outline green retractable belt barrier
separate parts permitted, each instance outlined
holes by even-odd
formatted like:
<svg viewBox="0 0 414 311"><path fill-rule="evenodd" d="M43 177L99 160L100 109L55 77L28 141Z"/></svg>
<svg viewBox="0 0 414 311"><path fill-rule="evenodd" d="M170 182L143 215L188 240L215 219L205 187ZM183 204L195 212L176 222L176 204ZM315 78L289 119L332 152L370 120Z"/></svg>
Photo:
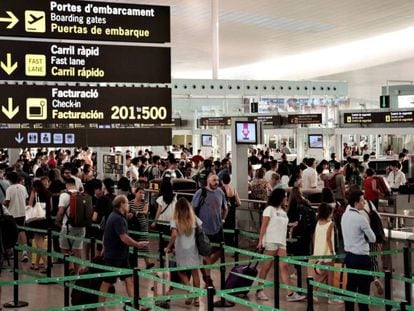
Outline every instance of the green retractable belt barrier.
<svg viewBox="0 0 414 311"><path fill-rule="evenodd" d="M60 283L66 283L65 286L92 294L99 295L112 300L102 303L98 303L79 306L52 308L46 309L46 311L59 310L80 310L101 307L117 306L132 302L134 298L115 294L105 293L72 284L67 282L86 279L110 277L126 275L132 276L134 270L116 268L92 263L78 258L65 256L65 260L88 267L92 267L104 271L99 273L57 277L42 277L41 275L20 269L10 269L4 270L26 275L33 279L5 281L0 281L0 286L12 285ZM138 303L142 306L155 310L165 310L155 305L158 301L177 300L207 296L207 290L185 285L161 278L162 273L198 269L219 269L226 266L231 266L274 260L274 257L225 245L224 249L226 253L236 253L251 258L250 260L239 260L208 265L200 265L188 267L173 267L157 268L139 271L138 276L147 280L173 287L187 292L180 294L141 298ZM387 306L397 309L401 308L397 301L359 294L310 280L309 284L319 289L312 292L318 296L333 299L337 299L380 306ZM311 260L324 259L337 259L344 258L345 254L329 256L293 256L279 257L279 260L294 265L332 271L338 271L384 278L386 273L330 266L316 263ZM241 288L216 290L216 296L253 309L268 311L277 309L239 298L233 295L239 292L256 290L275 287L275 283L255 277L230 272L239 277L245 278L257 283L257 285ZM14 248L18 251L29 251L57 258L64 258L63 254L40 249L36 249L21 245ZM82 241L90 244L91 239L72 236L58 232L53 232L53 236L61 236L69 239ZM369 256L393 255L402 254L404 250L390 250L379 252L372 252ZM159 239L159 234L146 232L130 231L130 234L155 239ZM291 290L302 293L307 293L307 289L279 283L279 288ZM406 276L392 275L392 279L412 284L414 280ZM241 236L257 239L259 235L254 232L238 230ZM18 227L24 230L39 233L47 234L47 230L36 229L28 227ZM142 257L158 258L160 254L140 253ZM139 310L125 304L125 310L135 311ZM231 229L225 229L224 233L236 233ZM407 306L406 310L414 310L414 306ZM163 236L168 241L171 236ZM96 239L97 244L103 242ZM134 249L130 249L130 253L134 253ZM155 223L169 223L159 221ZM410 253L414 248L409 248Z"/></svg>

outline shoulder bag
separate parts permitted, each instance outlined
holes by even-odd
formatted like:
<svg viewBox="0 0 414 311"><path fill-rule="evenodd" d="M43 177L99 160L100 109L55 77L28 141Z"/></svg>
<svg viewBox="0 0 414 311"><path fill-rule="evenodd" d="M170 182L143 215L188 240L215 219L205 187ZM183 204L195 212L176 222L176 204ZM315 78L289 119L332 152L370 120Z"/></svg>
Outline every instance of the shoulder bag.
<svg viewBox="0 0 414 311"><path fill-rule="evenodd" d="M195 230L195 236L196 244L198 251L201 256L206 256L210 255L211 251L211 245L208 237L205 233L202 227L197 224Z"/></svg>

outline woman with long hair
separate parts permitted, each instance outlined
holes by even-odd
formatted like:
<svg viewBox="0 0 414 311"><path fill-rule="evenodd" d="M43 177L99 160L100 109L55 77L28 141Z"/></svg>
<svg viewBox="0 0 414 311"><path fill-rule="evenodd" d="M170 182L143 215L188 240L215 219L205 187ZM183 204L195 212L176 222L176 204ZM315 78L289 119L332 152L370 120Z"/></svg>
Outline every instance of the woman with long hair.
<svg viewBox="0 0 414 311"><path fill-rule="evenodd" d="M48 229L51 225L51 218L52 196L45 186L41 180L34 180L33 184L29 199L29 206L33 207L37 204L41 204L45 209L46 219L42 220L35 221L32 223L27 224L28 227L32 227L38 229ZM46 273L46 256L38 254L37 252L35 262L30 268L34 270L39 270L40 260L42 259L45 268L40 270L41 273ZM41 233L35 232L33 238L35 246L39 249L43 249L45 238L45 234Z"/></svg>
<svg viewBox="0 0 414 311"><path fill-rule="evenodd" d="M167 254L171 251L174 244L177 267L197 266L202 264L202 258L199 254L196 243L195 232L197 226L201 226L202 224L201 220L197 218L191 205L186 198L180 198L176 203L175 208L171 222L171 239L165 250ZM198 269L192 269L191 272L194 287L200 287L200 278ZM182 282L187 286L191 286L189 277L187 276L186 271L178 271L178 274ZM186 305L194 304L194 306L199 306L199 297L195 298L188 298L185 302Z"/></svg>
<svg viewBox="0 0 414 311"><path fill-rule="evenodd" d="M138 187L135 191L135 195L133 199L129 201L129 205L130 209L127 217L129 225L129 229L134 231L138 231L142 233L148 233L148 219L147 217L149 208L147 203L145 199L145 191L142 187ZM151 268L155 265L149 261L149 257L143 257L146 264L146 270ZM149 242L148 238L147 236L139 235L137 239L138 242L143 241ZM149 248L147 243L143 248L139 249L139 252L149 253Z"/></svg>
<svg viewBox="0 0 414 311"><path fill-rule="evenodd" d="M288 249L288 253L295 255L310 255L310 245L311 239L316 223L316 214L310 206L310 202L303 196L299 187L293 187L290 192L287 209L287 213L289 220L289 222L292 226L292 238L296 239L295 243L290 243Z"/></svg>
<svg viewBox="0 0 414 311"><path fill-rule="evenodd" d="M161 184L160 189L160 195L156 201L158 205L155 217L155 222L151 226L152 228L156 228L165 235L169 236L171 232L170 229L170 222L173 216L174 212L175 205L177 201L176 195L173 193L173 189L170 177L164 177ZM166 245L165 240L163 245Z"/></svg>
<svg viewBox="0 0 414 311"><path fill-rule="evenodd" d="M286 256L286 238L289 221L285 210L286 202L286 191L283 189L275 189L269 197L267 205L263 212L263 218L259 236L258 249L264 248L264 254L271 256ZM288 266L286 262L279 262L280 267L281 277L284 284L290 285ZM266 279L268 273L274 262L270 260L262 263L258 277L261 279ZM287 301L297 301L305 299L307 297L289 290L287 297ZM270 300L261 289L256 292L256 298L259 300Z"/></svg>
<svg viewBox="0 0 414 311"><path fill-rule="evenodd" d="M227 216L224 225L224 229L236 229L236 208L240 206L241 204L240 198L237 192L234 188L230 183L231 182L231 178L229 174L225 173L222 177L221 184L222 182L222 189L225 194L227 202L228 210ZM225 234L225 242L227 245L234 246L234 233Z"/></svg>

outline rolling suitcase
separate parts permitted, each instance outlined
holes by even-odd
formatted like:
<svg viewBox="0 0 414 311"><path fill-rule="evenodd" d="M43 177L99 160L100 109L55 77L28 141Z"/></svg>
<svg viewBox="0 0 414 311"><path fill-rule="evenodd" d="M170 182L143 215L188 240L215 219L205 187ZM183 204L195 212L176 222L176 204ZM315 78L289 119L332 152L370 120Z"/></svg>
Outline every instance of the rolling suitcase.
<svg viewBox="0 0 414 311"><path fill-rule="evenodd" d="M240 276L233 273L235 273L252 277L256 277L258 274L257 265L258 267L258 261L253 265L251 261L248 265L242 265L233 267L228 276L226 280L225 287L227 289L232 289L251 286L254 281ZM233 295L242 295L247 296L249 290L235 293Z"/></svg>

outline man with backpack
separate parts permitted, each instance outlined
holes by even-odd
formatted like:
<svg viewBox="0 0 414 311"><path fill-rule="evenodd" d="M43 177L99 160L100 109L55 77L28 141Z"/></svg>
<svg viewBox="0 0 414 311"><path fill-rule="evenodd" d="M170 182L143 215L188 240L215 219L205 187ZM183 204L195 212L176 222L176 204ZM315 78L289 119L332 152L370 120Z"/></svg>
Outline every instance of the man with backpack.
<svg viewBox="0 0 414 311"><path fill-rule="evenodd" d="M60 194L58 207L59 209L56 218L56 225L62 228L61 229L60 234L68 235L79 238L85 238L86 227L92 223L92 216L93 210L91 197L85 193L78 193L76 186L76 181L72 178L68 178L66 181L66 191ZM68 255L72 254L78 258L82 258L83 241L71 239L65 236L60 236L59 241L60 247L63 253ZM79 270L79 265L74 263L74 268L71 268L71 274L77 274Z"/></svg>
<svg viewBox="0 0 414 311"><path fill-rule="evenodd" d="M208 178L206 187L198 190L195 194L192 201L192 205L198 218L203 222L202 226L211 243L215 243L219 244L224 241L223 224L228 213L226 197L224 193L219 187L219 179L217 175L210 175ZM204 257L205 262L208 264L213 264L220 258L221 252L221 248L213 247L210 256ZM204 280L207 286L214 286L208 269L204 271L202 271Z"/></svg>

